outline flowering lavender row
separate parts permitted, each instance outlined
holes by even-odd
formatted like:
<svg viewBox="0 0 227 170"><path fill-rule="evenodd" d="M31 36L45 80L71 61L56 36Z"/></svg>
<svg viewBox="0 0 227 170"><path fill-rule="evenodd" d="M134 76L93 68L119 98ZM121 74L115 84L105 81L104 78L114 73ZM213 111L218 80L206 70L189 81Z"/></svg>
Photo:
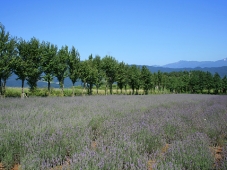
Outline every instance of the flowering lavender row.
<svg viewBox="0 0 227 170"><path fill-rule="evenodd" d="M148 161L153 161L153 169L209 169L215 166L221 169L226 167L227 152L227 96L197 95L173 94L168 95L140 96L93 96L70 98L41 98L33 97L24 100L13 98L7 98L0 101L0 160L4 165L6 169L10 169L13 165L17 163L21 164L22 169L50 169L59 166L65 169L148 169ZM223 148L222 160L217 161L211 149L209 149L214 146L219 146ZM165 152L161 151L166 144L170 146Z"/></svg>

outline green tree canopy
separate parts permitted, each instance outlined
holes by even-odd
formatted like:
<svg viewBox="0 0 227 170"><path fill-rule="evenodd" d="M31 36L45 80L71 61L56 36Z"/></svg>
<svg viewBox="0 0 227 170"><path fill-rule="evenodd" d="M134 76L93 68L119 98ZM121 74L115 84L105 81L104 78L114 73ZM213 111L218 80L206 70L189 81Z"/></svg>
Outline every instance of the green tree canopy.
<svg viewBox="0 0 227 170"><path fill-rule="evenodd" d="M131 65L129 68L128 77L129 77L129 81L128 83L132 90L132 94L135 94L135 89L139 89L139 88L141 84L140 78L141 72L140 68L135 65Z"/></svg>
<svg viewBox="0 0 227 170"><path fill-rule="evenodd" d="M190 71L189 75L190 77L189 83L191 91L191 93L195 93L200 90L199 85L199 80L200 82L199 77L199 75L197 71Z"/></svg>
<svg viewBox="0 0 227 170"><path fill-rule="evenodd" d="M116 59L110 56L105 56L102 60L102 69L104 70L105 74L105 78L109 86L110 90L110 94L112 94L112 86L115 81L116 81L117 71L118 63Z"/></svg>
<svg viewBox="0 0 227 170"><path fill-rule="evenodd" d="M54 61L54 74L57 78L59 82L60 87L62 91L62 97L64 94L64 79L68 76L67 72L68 66L68 59L70 54L68 50L68 46L62 46L62 47L58 52Z"/></svg>
<svg viewBox="0 0 227 170"><path fill-rule="evenodd" d="M16 38L11 37L9 33L5 31L5 27L0 23L0 95L3 96L5 95L5 88L7 79L10 77L13 71L13 63L14 59L17 54L16 42Z"/></svg>
<svg viewBox="0 0 227 170"><path fill-rule="evenodd" d="M105 74L102 68L102 61L100 56L98 55L97 54L93 60L94 66L96 68L97 72L97 76L96 80L94 84L96 87L97 94L98 94L98 90L101 86L102 85L104 84L104 80L103 82Z"/></svg>
<svg viewBox="0 0 227 170"><path fill-rule="evenodd" d="M23 95L23 91L24 83L25 79L26 79L31 90L32 91L37 87L37 83L38 81L41 77L42 72L41 61L41 45L38 39L37 39L33 37L30 41L26 42L25 40L21 39L20 39L18 44L17 47L19 52L19 56L15 59L15 67L14 71L15 73L18 77L18 79L22 80L22 93Z"/></svg>
<svg viewBox="0 0 227 170"><path fill-rule="evenodd" d="M172 92L176 92L174 93L178 92L179 88L180 90L180 85L181 83L179 81L179 76L174 72L170 73L169 72L167 83L167 89L171 90L169 91Z"/></svg>
<svg viewBox="0 0 227 170"><path fill-rule="evenodd" d="M206 89L208 90L208 94L210 94L210 91L213 87L213 75L209 72L207 71L205 74L204 84Z"/></svg>
<svg viewBox="0 0 227 170"><path fill-rule="evenodd" d="M141 73L141 84L145 94L148 94L148 92L151 88L152 86L151 82L152 84L152 77L151 77L152 75L150 71L146 66L142 66Z"/></svg>
<svg viewBox="0 0 227 170"><path fill-rule="evenodd" d="M226 93L227 91L227 79L226 75L225 75L222 80L222 87L223 93Z"/></svg>
<svg viewBox="0 0 227 170"><path fill-rule="evenodd" d="M50 82L53 81L54 75L54 70L55 62L54 64L56 57L58 48L57 47L57 46L48 42L42 42L41 47L42 56L41 59L41 63L42 69L44 74L42 78L46 81L48 82L48 91L50 95Z"/></svg>
<svg viewBox="0 0 227 170"><path fill-rule="evenodd" d="M128 80L128 74L126 66L127 68L127 66L123 61L118 64L117 73L116 80L117 84L121 91L121 95L122 94L122 90L125 86L126 84L127 86Z"/></svg>
<svg viewBox="0 0 227 170"><path fill-rule="evenodd" d="M74 86L74 85L79 77L79 73L80 61L80 55L78 51L76 50L74 46L73 45L69 55L68 62L68 67L69 77L72 82L73 86L73 95L72 93L73 97L75 95Z"/></svg>
<svg viewBox="0 0 227 170"><path fill-rule="evenodd" d="M222 83L220 75L216 72L213 77L214 87L214 93L216 94L220 93L219 92L220 89L221 91Z"/></svg>
<svg viewBox="0 0 227 170"><path fill-rule="evenodd" d="M26 45L27 45L28 52L27 55L27 82L30 87L30 88L32 92L35 88L36 90L38 80L40 80L42 72L41 59L41 45L38 39L37 39L33 37Z"/></svg>
<svg viewBox="0 0 227 170"><path fill-rule="evenodd" d="M27 68L27 62L28 48L26 44L26 41L21 39L20 40L17 45L18 50L19 54L16 58L14 62L14 73L19 77L16 79L20 79L22 82L21 89L22 87L22 92L21 97L24 97L24 83L27 77L28 72L27 70L28 66Z"/></svg>
<svg viewBox="0 0 227 170"><path fill-rule="evenodd" d="M88 90L88 94L91 95L92 95L92 90L93 86L97 80L98 72L98 71L94 64L92 55L90 55L88 60L86 60L81 63L80 72L80 77L84 85L84 87L86 86Z"/></svg>

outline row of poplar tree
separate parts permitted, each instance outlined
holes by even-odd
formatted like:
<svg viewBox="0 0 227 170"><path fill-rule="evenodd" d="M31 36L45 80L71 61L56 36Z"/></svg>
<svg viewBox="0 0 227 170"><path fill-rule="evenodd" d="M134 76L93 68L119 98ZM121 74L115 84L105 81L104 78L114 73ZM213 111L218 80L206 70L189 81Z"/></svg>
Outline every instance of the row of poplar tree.
<svg viewBox="0 0 227 170"><path fill-rule="evenodd" d="M4 26L0 23L0 92L4 97L7 78L8 79L14 72L22 82L22 94L25 94L23 89L25 80L26 80L32 93L37 87L37 83L41 78L48 83L48 91L50 95L50 84L55 76L58 80L63 96L64 80L68 76L73 83L73 97L74 95L74 85L77 81L81 81L88 94L92 94L93 87L96 87L98 94L98 89L104 84L106 94L108 87L111 95L114 82L117 83L117 88L122 92L123 88L126 92L128 86L132 89L132 94L137 94L140 88L144 90L144 94L148 94L149 90L155 90L162 91L166 88L172 92L189 92L193 93L202 92L206 89L209 94L212 89L216 93L222 92L226 93L227 85L227 80L226 76L222 78L216 72L213 76L210 72L196 71L188 71L165 73L159 71L156 73L151 73L147 67L145 66L140 67L135 65L129 65L122 62L118 62L113 56L106 56L102 58L97 55L94 58L91 54L88 59L84 61L80 61L80 55L74 46L70 49L66 46L62 46L60 49L55 45L45 41L41 42L34 37L27 41L10 36L9 32L6 32Z"/></svg>

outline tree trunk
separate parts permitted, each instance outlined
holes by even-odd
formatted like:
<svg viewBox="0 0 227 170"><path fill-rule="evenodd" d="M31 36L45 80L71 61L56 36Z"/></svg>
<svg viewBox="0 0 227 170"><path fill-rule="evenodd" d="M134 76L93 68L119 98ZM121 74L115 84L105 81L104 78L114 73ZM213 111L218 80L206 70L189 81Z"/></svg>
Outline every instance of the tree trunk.
<svg viewBox="0 0 227 170"><path fill-rule="evenodd" d="M127 85L125 85L125 93L127 96Z"/></svg>
<svg viewBox="0 0 227 170"><path fill-rule="evenodd" d="M84 96L85 84L84 82L83 85L82 96Z"/></svg>
<svg viewBox="0 0 227 170"><path fill-rule="evenodd" d="M136 95L139 95L139 88L137 88L136 91Z"/></svg>
<svg viewBox="0 0 227 170"><path fill-rule="evenodd" d="M91 84L90 83L89 90L89 95L92 95L92 89L93 85Z"/></svg>
<svg viewBox="0 0 227 170"><path fill-rule="evenodd" d="M98 89L96 86L96 93L99 94Z"/></svg>
<svg viewBox="0 0 227 170"><path fill-rule="evenodd" d="M62 86L61 91L61 95L63 98L64 94L64 90Z"/></svg>
<svg viewBox="0 0 227 170"><path fill-rule="evenodd" d="M5 98L5 94L6 90L5 88L6 84L6 79L4 79L0 78L0 98Z"/></svg>
<svg viewBox="0 0 227 170"><path fill-rule="evenodd" d="M0 79L0 98L4 97L1 95L3 94L2 89L2 85L1 76Z"/></svg>
<svg viewBox="0 0 227 170"><path fill-rule="evenodd" d="M23 99L25 97L24 90L24 81L26 81L22 79L22 91L21 98Z"/></svg>
<svg viewBox="0 0 227 170"><path fill-rule="evenodd" d="M3 92L3 98L5 98L6 88L6 80L3 80L2 90Z"/></svg>
<svg viewBox="0 0 227 170"><path fill-rule="evenodd" d="M50 81L48 81L48 96L50 96Z"/></svg>
<svg viewBox="0 0 227 170"><path fill-rule="evenodd" d="M210 89L208 87L208 94L210 94Z"/></svg>
<svg viewBox="0 0 227 170"><path fill-rule="evenodd" d="M60 83L61 89L61 94L63 98L64 95L64 81L63 79Z"/></svg>
<svg viewBox="0 0 227 170"><path fill-rule="evenodd" d="M223 92L224 93L226 93L226 89L224 87Z"/></svg>
<svg viewBox="0 0 227 170"><path fill-rule="evenodd" d="M112 96L112 84L110 84L110 93Z"/></svg>
<svg viewBox="0 0 227 170"><path fill-rule="evenodd" d="M75 96L75 92L74 85L76 83L73 83L73 85L72 89L73 87L72 91L73 89L72 96L73 98Z"/></svg>
<svg viewBox="0 0 227 170"><path fill-rule="evenodd" d="M107 95L108 91L107 93L108 87L107 88L108 84L106 83L105 91L105 95Z"/></svg>

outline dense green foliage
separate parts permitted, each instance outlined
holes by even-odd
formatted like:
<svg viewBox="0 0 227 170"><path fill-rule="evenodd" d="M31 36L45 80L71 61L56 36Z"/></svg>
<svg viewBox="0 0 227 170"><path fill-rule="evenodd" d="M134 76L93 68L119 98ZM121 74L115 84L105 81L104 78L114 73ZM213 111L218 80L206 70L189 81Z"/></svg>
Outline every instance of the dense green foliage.
<svg viewBox="0 0 227 170"><path fill-rule="evenodd" d="M110 94L112 94L112 86L113 84L116 80L117 75L117 71L118 63L116 59L110 56L105 56L102 60L103 64L102 62L102 69L104 70L105 74L105 78L106 82L110 89Z"/></svg>
<svg viewBox="0 0 227 170"><path fill-rule="evenodd" d="M54 76L54 67L55 63L54 63L57 53L57 49L59 48L53 44L48 43L50 42L43 42L42 45L42 55L43 57L41 59L41 63L43 71L44 74L43 79L44 80L48 82L48 91L50 94L50 82L53 80Z"/></svg>
<svg viewBox="0 0 227 170"><path fill-rule="evenodd" d="M80 55L78 51L76 50L74 46L73 46L70 52L70 54L68 60L69 78L71 79L73 86L73 97L75 94L74 89L74 85L77 80L79 77L79 69L80 59Z"/></svg>
<svg viewBox="0 0 227 170"><path fill-rule="evenodd" d="M4 27L1 23L0 28L0 90L1 96L4 96L6 92L5 88L6 82L13 72L15 73L22 82L22 98L24 95L24 82L27 81L31 93L35 94L37 90L37 82L42 79L48 83L48 95L51 96L51 89L50 84L54 77L58 79L61 90L62 90L61 95L64 96L64 80L67 76L71 79L73 88L74 90L74 84L78 81L82 82L83 91L82 95L86 89L88 94L93 95L93 87L95 87L97 94L101 86L105 85L105 94L109 93L113 95L113 85L117 83L117 90L120 89L120 93L122 94L123 87L125 90L124 94L128 94L127 88L130 87L130 94L139 94L140 89L143 89L143 94L156 93L154 92L163 93L167 91L167 90L172 93L214 93L212 94L226 93L227 89L227 80L226 76L222 78L217 72L213 76L210 72L206 72L199 70L173 72L167 73L159 71L156 73L151 73L147 66L128 65L123 62L118 62L113 56L106 56L102 58L98 55L93 58L92 54L84 61L80 61L80 54L73 45L70 51L67 45L62 47L58 50L57 46L48 42L43 41L42 43L34 37L27 41L20 39L12 38L8 32L6 32ZM75 92L73 89L71 96L75 96Z"/></svg>
<svg viewBox="0 0 227 170"><path fill-rule="evenodd" d="M97 77L96 77L94 85L96 86L96 90L97 94L99 93L99 91L98 93L99 89L104 83L103 79L105 74L104 71L101 66L102 65L102 61L100 56L96 55L94 59L93 58L94 65L93 65L96 69L97 73Z"/></svg>
<svg viewBox="0 0 227 170"><path fill-rule="evenodd" d="M98 71L93 60L93 59L92 55L90 55L88 60L83 61L81 64L80 73L80 77L83 83L84 89L86 86L88 90L88 94L90 95L92 94L92 90L94 85L97 81L98 75Z"/></svg>
<svg viewBox="0 0 227 170"><path fill-rule="evenodd" d="M145 94L148 94L148 90L150 90L152 86L152 77L151 77L152 75L150 71L149 71L147 67L143 66L141 72L141 77L142 87L144 91Z"/></svg>
<svg viewBox="0 0 227 170"><path fill-rule="evenodd" d="M64 83L64 79L68 76L67 71L68 66L67 63L69 56L68 46L65 46L63 47L59 50L55 59L54 69L54 73L57 78L59 82L60 87L62 90L62 94L63 96Z"/></svg>
<svg viewBox="0 0 227 170"><path fill-rule="evenodd" d="M141 71L140 68L135 65L132 65L129 69L128 76L129 74L129 81L128 83L132 90L132 93L133 95L136 88L136 94L138 94L138 91L140 87L141 83L140 79L141 75Z"/></svg>
<svg viewBox="0 0 227 170"><path fill-rule="evenodd" d="M16 54L16 38L10 37L10 36L9 32L5 32L5 28L0 22L0 96L4 96L5 95L5 91L6 81L10 76L12 74L13 68L13 60Z"/></svg>
<svg viewBox="0 0 227 170"><path fill-rule="evenodd" d="M120 62L117 69L117 79L116 77L117 84L121 91L121 95L122 94L122 90L128 83L128 78L129 80L128 73L128 64L127 66L124 62Z"/></svg>

